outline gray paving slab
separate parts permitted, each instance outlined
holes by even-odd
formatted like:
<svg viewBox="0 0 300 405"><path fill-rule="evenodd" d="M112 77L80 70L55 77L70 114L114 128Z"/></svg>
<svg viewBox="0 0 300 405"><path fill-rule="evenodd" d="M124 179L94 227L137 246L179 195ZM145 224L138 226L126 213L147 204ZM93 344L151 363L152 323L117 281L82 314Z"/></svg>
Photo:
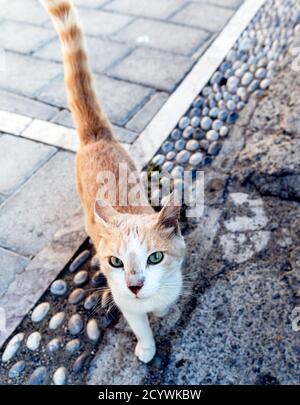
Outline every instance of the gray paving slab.
<svg viewBox="0 0 300 405"><path fill-rule="evenodd" d="M15 253L0 247L0 297L2 297L5 293L10 284L12 283L16 276L18 274L23 271L23 270L30 261L28 258L18 255Z"/></svg>
<svg viewBox="0 0 300 405"><path fill-rule="evenodd" d="M83 220L83 212L80 210L73 215L61 224L59 229L54 236L50 243L46 245L28 265L25 270L18 273L10 284L6 292L0 299L0 308L5 311L6 321L6 327L0 331L0 347L15 329L25 316L31 309L49 285L57 276L61 270L72 257L78 248L78 243L83 242L86 237Z"/></svg>
<svg viewBox="0 0 300 405"><path fill-rule="evenodd" d="M39 89L47 84L58 75L61 73L61 68L58 64L48 61L38 60L25 55L21 55L10 52L6 52L5 61L5 69L0 76L0 88L30 97L34 97L36 93Z"/></svg>
<svg viewBox="0 0 300 405"><path fill-rule="evenodd" d="M119 63L113 68L109 70L109 74L122 80L127 80L143 84L158 89L168 91L172 91L190 69L195 62L189 58L179 55L175 55L170 53L158 51L153 49L147 49L141 48L135 50L127 57Z"/></svg>
<svg viewBox="0 0 300 405"><path fill-rule="evenodd" d="M57 150L56 148L48 146L28 140L9 135L3 135L0 139L0 164L1 168L0 187L0 194L8 197L27 180L29 179L34 172L48 160Z"/></svg>
<svg viewBox="0 0 300 405"><path fill-rule="evenodd" d="M172 14L183 6L186 2L186 0L168 0L163 2L159 0L150 0L152 1L144 0L114 0L106 6L104 8L108 10L113 10L122 13L161 19L166 19Z"/></svg>
<svg viewBox="0 0 300 405"><path fill-rule="evenodd" d="M3 90L0 90L0 110L3 110L18 114L37 118L43 120L50 120L58 112L57 108L51 106L23 96L17 95L11 92Z"/></svg>
<svg viewBox="0 0 300 405"><path fill-rule="evenodd" d="M86 37L86 43L91 67L94 72L102 72L121 59L125 56L131 51L132 47L131 45L118 43L114 41L109 41L101 39L102 38ZM33 55L39 58L62 62L62 54L60 45L58 39L56 39L40 49Z"/></svg>
<svg viewBox="0 0 300 405"><path fill-rule="evenodd" d="M81 7L95 8L95 9L99 8L105 4L106 4L111 0L75 0L73 1L76 6Z"/></svg>
<svg viewBox="0 0 300 405"><path fill-rule="evenodd" d="M164 92L156 92L151 98L137 113L127 124L125 127L133 131L140 132L144 129L168 98L168 94Z"/></svg>
<svg viewBox="0 0 300 405"><path fill-rule="evenodd" d="M108 11L90 9L86 8L79 8L80 17L87 35L104 36L115 34L117 32L134 19L129 16L120 14L112 13Z"/></svg>
<svg viewBox="0 0 300 405"><path fill-rule="evenodd" d="M216 5L220 6L225 7L236 9L242 4L244 0L192 0L195 2L199 2L199 3Z"/></svg>
<svg viewBox="0 0 300 405"><path fill-rule="evenodd" d="M23 22L18 22L6 20L0 22L0 47L7 50L10 50L22 53L29 53L35 50L55 37L55 34L53 30L27 24Z"/></svg>
<svg viewBox="0 0 300 405"><path fill-rule="evenodd" d="M199 3L190 3L170 19L175 22L184 24L185 20L189 24L187 25L196 27L207 30L211 32L217 32L221 30L234 13L234 10L229 9L221 7Z"/></svg>
<svg viewBox="0 0 300 405"><path fill-rule="evenodd" d="M30 22L31 24L35 24L43 26L47 22L49 17L45 11L41 6L39 0L11 0L7 1L5 0L1 0L0 5L0 12L1 18L5 18L18 21L26 22Z"/></svg>
<svg viewBox="0 0 300 405"><path fill-rule="evenodd" d="M95 86L97 93L102 101L102 105L111 121L113 123L121 126L126 124L129 119L143 106L153 92L153 90L135 83L129 83L124 81L118 80L101 75L95 75L94 78ZM38 95L38 99L56 106L67 108L67 101L65 88L63 79L62 77L53 82Z"/></svg>
<svg viewBox="0 0 300 405"><path fill-rule="evenodd" d="M176 24L139 18L127 26L114 36L115 39L128 42L142 46L151 47L176 53L187 56L193 54L208 38L208 34L204 30L180 26Z"/></svg>
<svg viewBox="0 0 300 405"><path fill-rule="evenodd" d="M0 241L0 246L2 246L26 256L33 256L40 251L45 244L50 241L56 231L61 228L62 221L64 220L78 209L80 205L74 182L74 154L66 152L60 151L41 168L26 184L23 188L1 206L0 211L0 226L1 230Z"/></svg>

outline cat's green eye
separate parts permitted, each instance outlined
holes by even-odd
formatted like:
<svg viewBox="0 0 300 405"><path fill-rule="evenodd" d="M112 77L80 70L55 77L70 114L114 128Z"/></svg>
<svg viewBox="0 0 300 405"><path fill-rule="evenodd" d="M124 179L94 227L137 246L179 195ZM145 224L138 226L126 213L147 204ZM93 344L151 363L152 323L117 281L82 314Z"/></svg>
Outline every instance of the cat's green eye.
<svg viewBox="0 0 300 405"><path fill-rule="evenodd" d="M123 267L123 263L119 258L112 256L109 259L109 263L112 267L119 268Z"/></svg>
<svg viewBox="0 0 300 405"><path fill-rule="evenodd" d="M158 251L153 253L148 257L147 263L148 261L148 264L153 265L159 264L163 259L164 258L164 254L162 252Z"/></svg>

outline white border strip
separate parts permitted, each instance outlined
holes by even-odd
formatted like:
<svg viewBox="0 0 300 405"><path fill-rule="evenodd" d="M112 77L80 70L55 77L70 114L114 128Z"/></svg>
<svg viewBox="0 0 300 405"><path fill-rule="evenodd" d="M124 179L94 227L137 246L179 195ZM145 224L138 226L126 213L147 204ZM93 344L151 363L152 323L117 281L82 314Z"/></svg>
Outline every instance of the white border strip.
<svg viewBox="0 0 300 405"><path fill-rule="evenodd" d="M243 4L237 11L215 40L199 60L192 70L186 77L175 91L132 145L122 143L125 149L129 151L140 171L149 162L165 140L176 126L180 118L185 114L194 98L199 94L222 62L241 34L247 27L254 16L266 0L246 0ZM0 132L11 134L54 146L74 152L78 151L79 143L78 137L74 129L43 120L35 119L18 114L4 111L0 111Z"/></svg>
<svg viewBox="0 0 300 405"><path fill-rule="evenodd" d="M235 43L266 0L246 0L240 7L225 27L203 55L191 71L167 101L145 129L129 149L131 157L132 155L138 167L140 170L149 162L177 124L179 119L186 113L192 102L201 91L215 72Z"/></svg>

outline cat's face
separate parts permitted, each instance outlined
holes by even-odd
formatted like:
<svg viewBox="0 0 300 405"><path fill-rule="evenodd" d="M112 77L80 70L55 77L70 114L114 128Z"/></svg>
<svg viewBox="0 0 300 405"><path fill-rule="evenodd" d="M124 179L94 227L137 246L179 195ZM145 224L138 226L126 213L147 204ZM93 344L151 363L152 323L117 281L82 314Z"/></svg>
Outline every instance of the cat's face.
<svg viewBox="0 0 300 405"><path fill-rule="evenodd" d="M106 276L111 287L122 297L136 299L149 299L159 292L173 286L172 279L172 273L180 269L184 256L185 244L179 230L178 221L179 207L164 207L159 214L141 215L119 214L110 207L106 207L105 211L98 208L98 221L100 226L101 238L97 251L102 270Z"/></svg>

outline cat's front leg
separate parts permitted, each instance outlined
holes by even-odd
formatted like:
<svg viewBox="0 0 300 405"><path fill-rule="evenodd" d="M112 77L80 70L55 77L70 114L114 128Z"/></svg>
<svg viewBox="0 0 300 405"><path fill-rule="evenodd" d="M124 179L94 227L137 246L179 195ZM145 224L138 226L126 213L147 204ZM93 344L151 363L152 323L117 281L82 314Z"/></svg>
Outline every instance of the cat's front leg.
<svg viewBox="0 0 300 405"><path fill-rule="evenodd" d="M135 349L135 354L142 362L146 363L150 362L153 358L155 354L156 350L155 342L154 340L152 331L150 327L148 318L147 314L137 314L123 311L123 315L129 324L132 330L137 338L138 342Z"/></svg>

